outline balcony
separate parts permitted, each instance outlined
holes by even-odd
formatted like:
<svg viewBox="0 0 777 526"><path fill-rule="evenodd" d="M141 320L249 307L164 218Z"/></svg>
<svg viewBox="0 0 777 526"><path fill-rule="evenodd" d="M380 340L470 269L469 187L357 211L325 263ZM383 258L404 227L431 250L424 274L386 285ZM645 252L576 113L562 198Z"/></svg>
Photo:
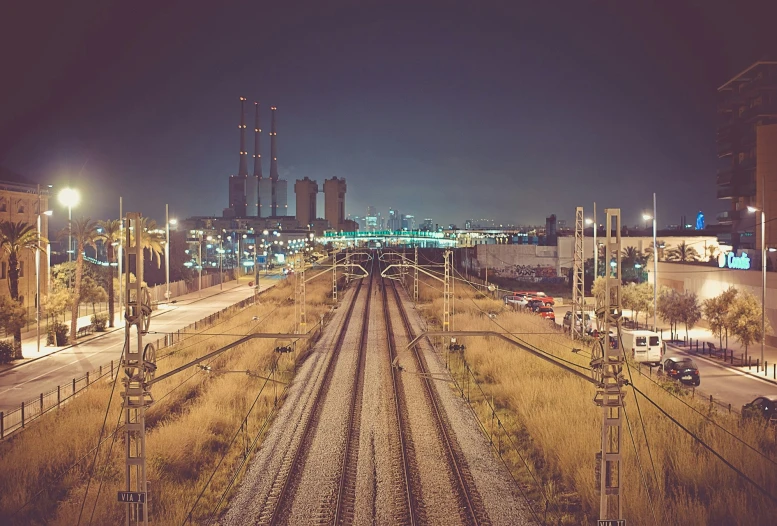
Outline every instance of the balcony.
<svg viewBox="0 0 777 526"><path fill-rule="evenodd" d="M734 186L730 185L722 185L717 188L717 199L731 199L738 196Z"/></svg>
<svg viewBox="0 0 777 526"><path fill-rule="evenodd" d="M729 167L719 171L716 178L716 184L719 186L724 186L731 185L734 177L735 172L733 168Z"/></svg>
<svg viewBox="0 0 777 526"><path fill-rule="evenodd" d="M741 211L735 210L727 211L720 213L716 216L717 222L724 225L731 224L736 220L738 220L741 216Z"/></svg>

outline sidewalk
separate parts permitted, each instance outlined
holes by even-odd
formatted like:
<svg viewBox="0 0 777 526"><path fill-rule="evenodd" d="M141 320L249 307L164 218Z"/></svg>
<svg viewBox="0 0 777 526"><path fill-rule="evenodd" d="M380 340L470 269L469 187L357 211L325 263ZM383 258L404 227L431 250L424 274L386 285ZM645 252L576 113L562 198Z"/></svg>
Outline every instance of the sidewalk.
<svg viewBox="0 0 777 526"><path fill-rule="evenodd" d="M46 346L47 338L45 324L41 325L40 351L39 353L36 338L36 331L29 331L22 334L22 359L13 361L7 364L0 365L0 373L27 363L85 343L120 330L124 331L123 316L123 310L117 305L115 316L115 328L106 328L106 332L93 333L79 339L75 345L55 346ZM223 283L223 291L221 285L217 285L174 298L168 303L162 303L158 304L152 314L152 318L179 307L189 305L225 292L233 290L239 287L247 287L249 282L253 280L253 276L243 276L236 281L231 281ZM91 322L91 315L79 317L76 324L78 328L88 326ZM260 275L259 282L262 290L266 289L267 284ZM67 326L71 326L68 321Z"/></svg>
<svg viewBox="0 0 777 526"><path fill-rule="evenodd" d="M663 330L663 335L670 344L676 349L743 373L777 384L777 348L765 344L763 353L766 370L760 362L761 354L761 343L751 344L746 351L750 366L745 358L745 348L730 335L727 348L724 337L723 343L726 353L720 347L720 339L712 334L708 329L701 327L696 327L687 331L690 342L685 342L685 331L683 327L679 327L679 333L674 336L680 339L670 343L668 327L662 327L659 323L659 332ZM707 348L708 343L715 345L716 351L711 354ZM733 351L733 363L731 363L731 355ZM727 360L724 356L728 356Z"/></svg>

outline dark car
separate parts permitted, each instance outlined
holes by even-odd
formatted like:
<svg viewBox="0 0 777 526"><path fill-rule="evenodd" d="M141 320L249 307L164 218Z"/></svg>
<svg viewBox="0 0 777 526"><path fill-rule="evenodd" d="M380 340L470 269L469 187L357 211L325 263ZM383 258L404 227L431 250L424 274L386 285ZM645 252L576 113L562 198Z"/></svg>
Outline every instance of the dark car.
<svg viewBox="0 0 777 526"><path fill-rule="evenodd" d="M695 363L691 358L687 357L674 356L669 358L664 361L659 372L667 376L684 384L700 386L700 373L698 368Z"/></svg>
<svg viewBox="0 0 777 526"><path fill-rule="evenodd" d="M527 304L527 308L532 311L536 312L542 307L545 305L543 301L539 299L531 299Z"/></svg>
<svg viewBox="0 0 777 526"><path fill-rule="evenodd" d="M777 396L762 396L743 406L742 411L743 418L761 418L770 423L777 423Z"/></svg>

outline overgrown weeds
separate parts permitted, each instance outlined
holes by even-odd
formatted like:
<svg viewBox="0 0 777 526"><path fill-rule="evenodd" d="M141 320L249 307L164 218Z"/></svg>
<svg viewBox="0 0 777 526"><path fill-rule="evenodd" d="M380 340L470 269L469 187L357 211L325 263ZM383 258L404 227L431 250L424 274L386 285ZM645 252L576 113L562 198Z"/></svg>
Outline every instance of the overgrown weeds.
<svg viewBox="0 0 777 526"><path fill-rule="evenodd" d="M262 426L281 401L282 385L266 380L267 376L284 383L292 380L297 360L308 347L304 340L297 341L295 354L283 355L273 352L278 342L256 338L207 361L209 372L195 366L153 385L154 402L147 412L147 442L148 478L151 482L150 510L155 524L181 524L190 512L195 523L209 516L226 492L229 483L248 451L248 446L259 434L259 441L269 426ZM36 424L0 445L0 524L76 524L80 515L82 524L122 524L126 506L117 502L116 492L124 489L124 437L120 426L121 384L112 393L112 382L97 383L64 407L41 418ZM218 323L187 337L165 352L158 364L157 376L230 343L249 332L294 332L295 318L293 278L260 294L257 304L222 317ZM331 284L324 276L307 286L308 327L312 327L329 309L327 293ZM106 430L96 460L94 453L110 399ZM84 500L90 473L89 493Z"/></svg>

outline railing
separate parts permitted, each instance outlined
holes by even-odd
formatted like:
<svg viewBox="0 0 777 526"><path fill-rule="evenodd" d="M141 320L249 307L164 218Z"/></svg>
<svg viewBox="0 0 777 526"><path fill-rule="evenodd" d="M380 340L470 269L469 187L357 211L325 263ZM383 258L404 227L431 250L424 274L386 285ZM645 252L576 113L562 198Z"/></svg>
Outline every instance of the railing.
<svg viewBox="0 0 777 526"><path fill-rule="evenodd" d="M112 380L118 372L119 364L111 360L110 367L101 366L96 370L85 374L38 396L32 399L22 402L18 408L6 412L0 411L0 440L4 439L14 433L23 429L33 421L50 411L58 408L64 403L97 381L107 377ZM167 334L153 342L157 353L162 349L174 345L186 337L188 331L196 332L204 329L237 310L242 309L254 303L254 296L252 296L192 323L183 329Z"/></svg>

